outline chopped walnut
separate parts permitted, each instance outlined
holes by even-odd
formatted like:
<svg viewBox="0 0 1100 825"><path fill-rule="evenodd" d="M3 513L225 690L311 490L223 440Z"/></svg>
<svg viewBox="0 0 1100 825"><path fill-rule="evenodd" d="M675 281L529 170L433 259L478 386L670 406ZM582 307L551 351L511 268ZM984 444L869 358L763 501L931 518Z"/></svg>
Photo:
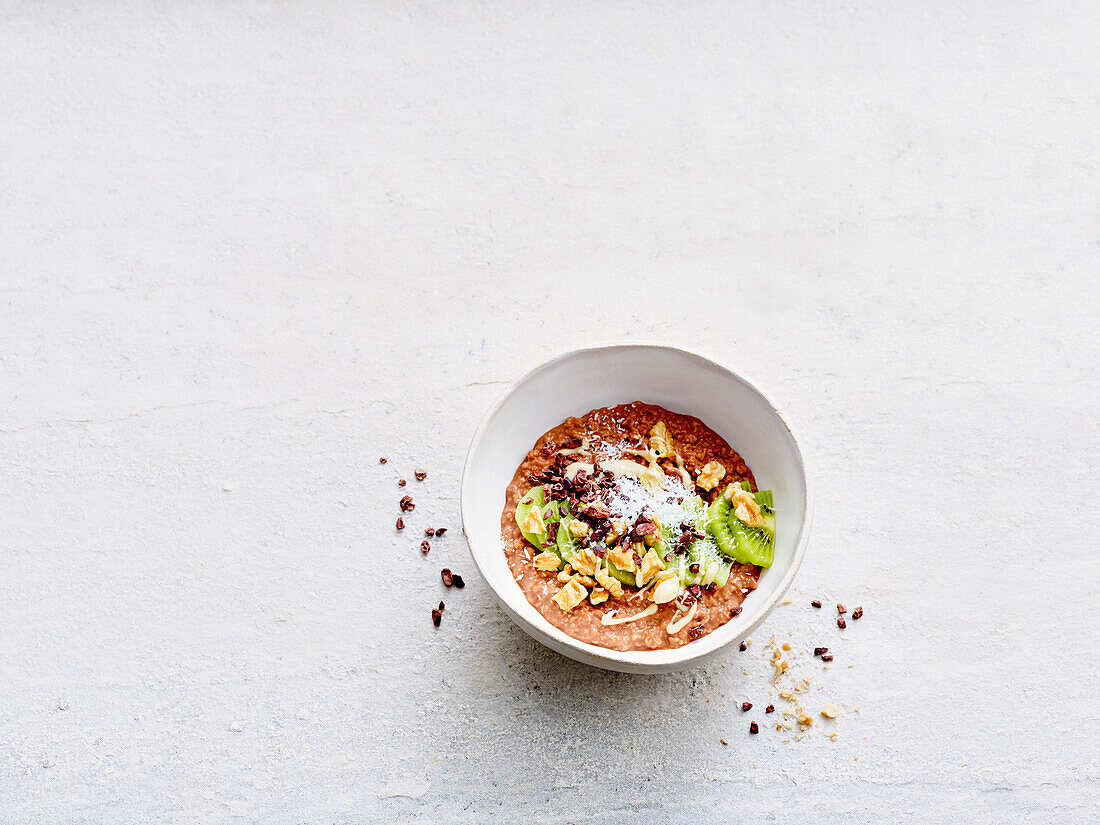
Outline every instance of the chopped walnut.
<svg viewBox="0 0 1100 825"><path fill-rule="evenodd" d="M576 579L571 579L551 598L563 611L567 612L573 609L588 596L588 591Z"/></svg>
<svg viewBox="0 0 1100 825"><path fill-rule="evenodd" d="M596 587L591 592L589 596L589 602L594 606L598 605L608 600L609 594L607 590L601 587Z"/></svg>
<svg viewBox="0 0 1100 825"><path fill-rule="evenodd" d="M590 533L590 529L587 524L579 519L574 519L569 522L568 527L570 533L577 538L582 538Z"/></svg>
<svg viewBox="0 0 1100 825"><path fill-rule="evenodd" d="M542 518L541 512L538 508L534 508L529 511L520 524L521 531L527 533L545 533L546 528Z"/></svg>
<svg viewBox="0 0 1100 825"><path fill-rule="evenodd" d="M722 464L716 461L710 461L701 470L697 478L697 485L702 489L708 491L713 490L719 483L726 474L726 469Z"/></svg>
<svg viewBox="0 0 1100 825"><path fill-rule="evenodd" d="M549 552L544 552L539 554L534 558L533 562L536 569L546 571L557 571L561 562L560 558L555 553Z"/></svg>
<svg viewBox="0 0 1100 825"><path fill-rule="evenodd" d="M610 592L613 597L618 598L622 597L624 591L621 583L607 572L602 566L595 571L595 578L598 583Z"/></svg>
<svg viewBox="0 0 1100 825"><path fill-rule="evenodd" d="M764 522L759 505L751 493L742 489L740 482L734 482L727 486L724 495L730 502L737 518L749 526L762 526Z"/></svg>
<svg viewBox="0 0 1100 825"><path fill-rule="evenodd" d="M644 584L652 580L661 571L665 569L665 565L656 551L650 548L642 559L641 570L641 579Z"/></svg>
<svg viewBox="0 0 1100 825"><path fill-rule="evenodd" d="M600 562L598 558L590 548L585 548L574 556L571 563L577 571L588 576L593 576Z"/></svg>
<svg viewBox="0 0 1100 825"><path fill-rule="evenodd" d="M617 568L625 572L635 572L637 568L633 556L633 551L631 547L616 547L609 552L608 556Z"/></svg>
<svg viewBox="0 0 1100 825"><path fill-rule="evenodd" d="M673 457L675 454L675 445L666 425L663 421L659 421L650 431L649 436L649 442L651 450L655 453L658 458Z"/></svg>

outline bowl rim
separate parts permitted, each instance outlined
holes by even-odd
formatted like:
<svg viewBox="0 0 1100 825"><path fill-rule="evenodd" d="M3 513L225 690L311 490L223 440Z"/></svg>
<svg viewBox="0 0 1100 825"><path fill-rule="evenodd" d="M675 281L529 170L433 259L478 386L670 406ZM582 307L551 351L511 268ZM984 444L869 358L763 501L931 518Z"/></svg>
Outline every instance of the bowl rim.
<svg viewBox="0 0 1100 825"><path fill-rule="evenodd" d="M706 659L732 644L744 640L754 632L789 590L807 552L814 508L814 498L810 471L801 442L791 427L787 417L756 382L718 360L698 352L662 342L632 340L596 344L560 353L532 367L507 385L485 411L475 430L466 453L460 488L460 509L463 531L468 549L479 572L505 613L522 629L541 643L562 654L593 666L640 672L653 672L682 669L699 660ZM558 363L594 352L630 349L658 349L670 351L726 373L747 386L761 397L791 438L800 467L806 494L805 510L791 564L769 597L756 608L742 632L721 641L717 630L697 641L679 648L633 651L620 651L577 640L552 625L544 618L547 628L537 627L515 612L485 572L466 525L472 524L472 492L469 483L472 462L486 429L504 404L518 388L546 369ZM571 654L559 649L559 645L569 648Z"/></svg>

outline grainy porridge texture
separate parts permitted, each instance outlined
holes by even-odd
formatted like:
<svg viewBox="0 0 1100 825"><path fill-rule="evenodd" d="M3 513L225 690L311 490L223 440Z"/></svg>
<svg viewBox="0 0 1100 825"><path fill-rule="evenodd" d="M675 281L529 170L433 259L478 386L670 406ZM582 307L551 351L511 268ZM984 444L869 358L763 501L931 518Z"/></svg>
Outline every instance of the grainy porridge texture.
<svg viewBox="0 0 1100 825"><path fill-rule="evenodd" d="M677 612L671 604L661 605L655 614L632 622L615 625L602 625L601 620L607 611L618 608L623 615L639 611L649 603L641 599L623 604L610 601L596 606L584 601L566 613L551 599L562 586L555 572L536 570L532 561L539 551L525 541L514 518L518 503L537 482L531 482L553 464L557 451L585 439L590 446L588 451L601 461L622 458L622 448L641 447L651 429L660 422L665 422L687 471L694 479L708 462L719 461L728 471L721 484L711 491L696 490L708 501L719 495L727 483L744 479L755 485L755 478L738 453L722 438L696 417L676 413L655 405L637 402L593 410L580 417L571 417L539 438L517 469L508 488L501 520L502 538L510 570L530 603L553 625L578 640L617 650L676 648L712 631L728 621L757 583L761 568L746 564L734 564L726 586L700 595L694 619L673 635L665 629Z"/></svg>

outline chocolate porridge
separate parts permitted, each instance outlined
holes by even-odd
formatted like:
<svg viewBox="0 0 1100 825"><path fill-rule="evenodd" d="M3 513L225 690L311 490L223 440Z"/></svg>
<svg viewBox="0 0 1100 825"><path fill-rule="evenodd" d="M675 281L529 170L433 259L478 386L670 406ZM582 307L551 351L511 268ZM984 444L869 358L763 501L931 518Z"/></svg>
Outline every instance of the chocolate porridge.
<svg viewBox="0 0 1100 825"><path fill-rule="evenodd" d="M571 418L541 436L520 465L508 487L501 522L504 546L510 570L530 603L552 624L578 640L617 650L676 648L708 634L740 612L743 600L756 586L762 568L771 565L774 534L774 512L771 491L758 491L753 474L733 448L700 420L649 404L638 402L593 410L580 418Z"/></svg>

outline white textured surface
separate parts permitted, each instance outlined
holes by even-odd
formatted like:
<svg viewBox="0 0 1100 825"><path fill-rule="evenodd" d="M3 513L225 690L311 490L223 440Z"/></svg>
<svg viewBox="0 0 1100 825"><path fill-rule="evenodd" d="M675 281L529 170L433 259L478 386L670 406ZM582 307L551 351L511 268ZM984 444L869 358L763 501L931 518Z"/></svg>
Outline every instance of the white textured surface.
<svg viewBox="0 0 1100 825"><path fill-rule="evenodd" d="M26 4L0 7L0 813L4 822L316 822L655 821L860 820L1093 821L1100 800L1096 474L1100 17L1095 4L569 4L306 4ZM472 567L457 529L457 480L468 435L503 380L568 344L634 336L707 347L757 378L798 422L820 489L814 539L792 605L778 609L767 628L805 649L823 643L838 651L831 671L805 664L825 698L843 705L839 741L784 742L772 730L750 739L736 701L767 702L762 643L717 665L659 679L594 672L541 649L506 620L475 575L449 602L442 629L430 627L439 566ZM409 534L395 537L396 474L427 467ZM844 635L805 603L815 595L867 609ZM453 529L424 561L411 534L428 523Z"/></svg>

